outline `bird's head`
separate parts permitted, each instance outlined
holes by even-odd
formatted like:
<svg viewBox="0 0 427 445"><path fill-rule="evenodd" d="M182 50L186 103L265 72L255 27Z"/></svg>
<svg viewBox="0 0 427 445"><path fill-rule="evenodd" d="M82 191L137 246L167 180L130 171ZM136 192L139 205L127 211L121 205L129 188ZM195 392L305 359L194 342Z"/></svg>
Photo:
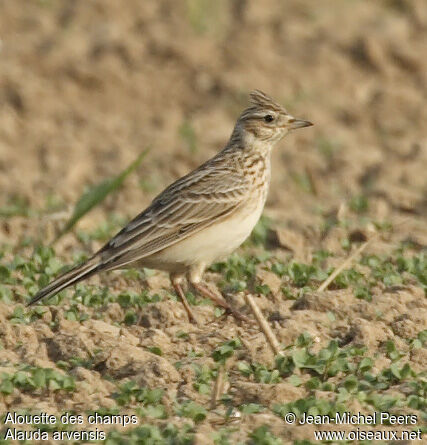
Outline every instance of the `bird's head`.
<svg viewBox="0 0 427 445"><path fill-rule="evenodd" d="M250 93L250 97L252 105L243 111L238 120L235 130L233 134L242 139L246 143L263 143L271 146L273 144L277 142L285 136L289 131L313 125L311 122L305 120L297 119L288 113L284 107L274 101L264 93L258 90L256 90Z"/></svg>

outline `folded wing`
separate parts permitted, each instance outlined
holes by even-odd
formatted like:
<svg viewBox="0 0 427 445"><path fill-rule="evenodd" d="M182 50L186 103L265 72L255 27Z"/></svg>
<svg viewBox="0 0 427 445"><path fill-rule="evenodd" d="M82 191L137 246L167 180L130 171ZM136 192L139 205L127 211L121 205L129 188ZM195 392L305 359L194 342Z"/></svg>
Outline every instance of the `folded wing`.
<svg viewBox="0 0 427 445"><path fill-rule="evenodd" d="M144 258L162 250L212 224L226 218L238 209L245 200L248 192L247 180L237 170L225 165L221 168L217 163L222 161L214 158L191 174L182 178L170 186L160 195L155 199L149 207L135 218L102 248L95 256L99 257L103 270L113 269Z"/></svg>

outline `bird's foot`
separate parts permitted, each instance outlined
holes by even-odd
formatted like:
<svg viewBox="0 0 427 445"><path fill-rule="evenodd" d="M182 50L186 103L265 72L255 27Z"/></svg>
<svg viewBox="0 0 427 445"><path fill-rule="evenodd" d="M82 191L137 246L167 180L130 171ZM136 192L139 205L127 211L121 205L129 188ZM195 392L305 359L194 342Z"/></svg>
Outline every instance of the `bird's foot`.
<svg viewBox="0 0 427 445"><path fill-rule="evenodd" d="M242 321L249 322L249 318L247 317L239 311L235 309L226 301L222 295L218 295L214 292L205 284L200 282L196 283L193 282L192 284L197 291L204 296L210 299L214 302L219 306L223 307L227 312L231 314L237 319Z"/></svg>
<svg viewBox="0 0 427 445"><path fill-rule="evenodd" d="M174 283L173 285L176 292L180 298L188 315L189 321L200 327L200 324L197 318L193 312L186 298L183 290L180 284L178 283Z"/></svg>

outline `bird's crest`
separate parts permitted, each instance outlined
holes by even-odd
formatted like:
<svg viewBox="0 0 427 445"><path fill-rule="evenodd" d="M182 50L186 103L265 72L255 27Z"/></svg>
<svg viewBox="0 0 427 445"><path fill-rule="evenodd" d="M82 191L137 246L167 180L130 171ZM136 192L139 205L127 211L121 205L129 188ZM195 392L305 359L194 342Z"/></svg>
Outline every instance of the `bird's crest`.
<svg viewBox="0 0 427 445"><path fill-rule="evenodd" d="M273 99L263 92L259 90L255 90L250 93L250 102L257 107L262 108L269 108L278 111L286 111L280 104L276 103Z"/></svg>

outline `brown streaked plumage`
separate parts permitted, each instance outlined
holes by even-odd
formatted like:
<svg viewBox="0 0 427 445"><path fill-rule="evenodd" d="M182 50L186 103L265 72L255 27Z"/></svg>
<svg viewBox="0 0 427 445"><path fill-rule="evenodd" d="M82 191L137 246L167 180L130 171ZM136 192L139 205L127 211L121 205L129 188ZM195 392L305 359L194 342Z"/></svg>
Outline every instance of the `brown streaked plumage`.
<svg viewBox="0 0 427 445"><path fill-rule="evenodd" d="M190 317L195 320L183 293L181 285L186 275L193 286L200 292L231 311L227 302L207 287L201 280L205 268L214 261L231 253L248 237L262 212L268 192L270 177L270 155L273 145L291 130L311 125L308 121L298 120L289 115L286 110L261 91L256 90L250 94L252 105L240 115L227 145L223 150L195 170L173 183L154 199L150 206L138 215L87 261L59 277L37 293L29 304L33 304L43 298L52 296L61 290L99 272L126 267L132 265L168 271L176 291L182 300Z"/></svg>

